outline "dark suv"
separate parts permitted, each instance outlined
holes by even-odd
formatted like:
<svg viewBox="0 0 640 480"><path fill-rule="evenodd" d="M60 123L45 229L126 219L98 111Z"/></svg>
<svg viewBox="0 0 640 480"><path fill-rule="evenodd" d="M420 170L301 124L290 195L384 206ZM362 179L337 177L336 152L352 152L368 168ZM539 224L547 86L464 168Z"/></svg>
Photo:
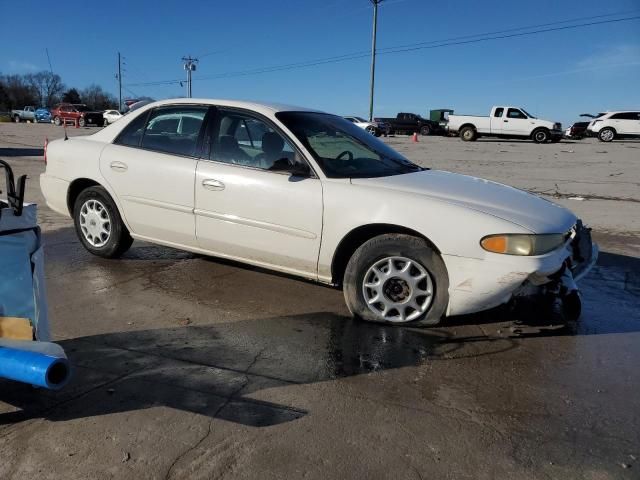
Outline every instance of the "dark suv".
<svg viewBox="0 0 640 480"><path fill-rule="evenodd" d="M80 127L89 126L103 126L104 122L103 116L103 112L93 111L83 104L79 104L61 103L51 110L51 115L55 125L71 122L75 123L77 121Z"/></svg>

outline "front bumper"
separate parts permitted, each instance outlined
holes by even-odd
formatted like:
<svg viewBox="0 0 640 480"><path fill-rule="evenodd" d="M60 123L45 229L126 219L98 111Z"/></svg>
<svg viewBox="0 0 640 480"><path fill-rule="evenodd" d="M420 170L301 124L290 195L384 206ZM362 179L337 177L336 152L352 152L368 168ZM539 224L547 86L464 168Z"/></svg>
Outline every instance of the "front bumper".
<svg viewBox="0 0 640 480"><path fill-rule="evenodd" d="M566 273L576 282L585 276L597 261L598 247L592 242L590 231L578 220L569 233L564 246L544 255L533 257L504 255L487 253L484 259L475 259L443 255L450 279L448 315L467 314L489 309L508 302L515 296L525 296L538 294L549 285L556 284L561 276Z"/></svg>
<svg viewBox="0 0 640 480"><path fill-rule="evenodd" d="M564 131L562 130L551 130L550 133L551 137L554 138L563 138L564 134Z"/></svg>

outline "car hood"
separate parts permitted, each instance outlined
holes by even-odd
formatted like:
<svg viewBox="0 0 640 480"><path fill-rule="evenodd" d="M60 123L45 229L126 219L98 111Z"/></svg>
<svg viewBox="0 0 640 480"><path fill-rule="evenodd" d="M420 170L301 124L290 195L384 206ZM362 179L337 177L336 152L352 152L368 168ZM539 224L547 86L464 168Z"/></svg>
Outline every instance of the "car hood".
<svg viewBox="0 0 640 480"><path fill-rule="evenodd" d="M355 178L351 180L352 184L376 188L382 188L411 193L457 205L488 214L518 225L535 233L565 233L576 223L576 216L567 209L544 199L513 187L475 177L437 170L426 170L424 171L387 177L371 178Z"/></svg>

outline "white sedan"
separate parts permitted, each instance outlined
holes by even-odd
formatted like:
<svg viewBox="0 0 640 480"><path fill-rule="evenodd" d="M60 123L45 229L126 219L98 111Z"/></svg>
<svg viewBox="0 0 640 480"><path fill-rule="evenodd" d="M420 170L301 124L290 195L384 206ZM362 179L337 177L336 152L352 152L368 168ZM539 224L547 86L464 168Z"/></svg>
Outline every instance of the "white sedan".
<svg viewBox="0 0 640 480"><path fill-rule="evenodd" d="M371 321L434 326L445 316L471 313L495 307L516 297L537 298L540 293L579 308L576 280L586 273L596 259L597 249L591 242L589 232L571 211L523 191L483 179L420 167L350 122L338 116L297 107L224 100L174 99L148 104L113 125L90 136L51 141L45 151L46 171L39 180L49 207L73 218L79 239L90 253L112 259L125 253L135 239L246 263L342 287L352 315Z"/></svg>
<svg viewBox="0 0 640 480"><path fill-rule="evenodd" d="M346 116L345 119L353 123L360 128L364 129L372 135L379 136L384 133L377 122L370 122L360 117L354 116Z"/></svg>
<svg viewBox="0 0 640 480"><path fill-rule="evenodd" d="M122 117L122 114L116 110L107 110L103 113L104 125L106 126L118 120Z"/></svg>

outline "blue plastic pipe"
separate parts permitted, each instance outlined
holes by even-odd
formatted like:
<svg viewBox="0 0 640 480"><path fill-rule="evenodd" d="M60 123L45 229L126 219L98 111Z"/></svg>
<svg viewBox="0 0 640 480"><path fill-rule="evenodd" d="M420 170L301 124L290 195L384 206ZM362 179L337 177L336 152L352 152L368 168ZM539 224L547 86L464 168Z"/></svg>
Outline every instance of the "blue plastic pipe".
<svg viewBox="0 0 640 480"><path fill-rule="evenodd" d="M0 346L0 378L4 378L53 390L57 390L63 387L69 380L71 371L69 362L66 358L53 356L37 352L8 347Z"/></svg>

